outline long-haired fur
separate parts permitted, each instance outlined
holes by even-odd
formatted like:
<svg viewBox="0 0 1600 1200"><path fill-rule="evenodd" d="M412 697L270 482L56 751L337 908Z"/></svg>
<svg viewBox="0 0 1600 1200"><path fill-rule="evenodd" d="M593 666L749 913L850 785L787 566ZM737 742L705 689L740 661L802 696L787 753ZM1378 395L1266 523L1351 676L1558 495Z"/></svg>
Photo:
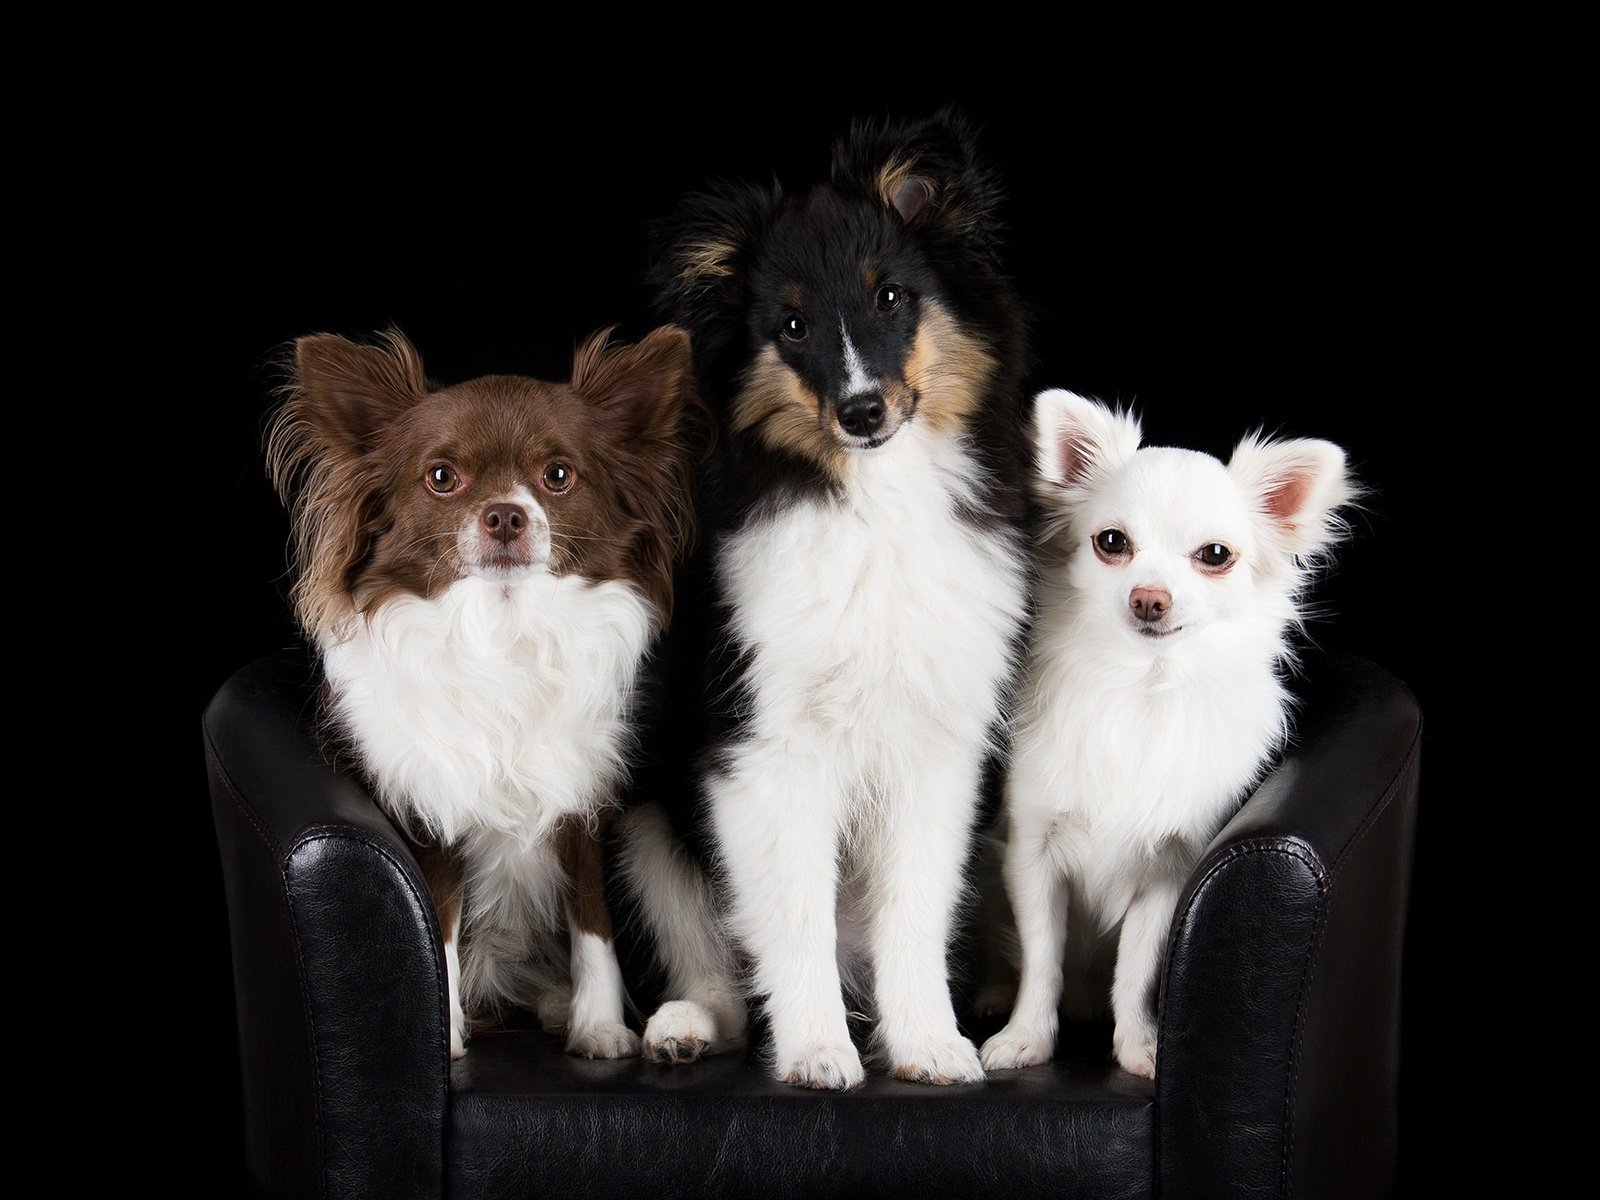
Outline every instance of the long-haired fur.
<svg viewBox="0 0 1600 1200"><path fill-rule="evenodd" d="M291 513L292 603L302 628L320 632L336 628L353 615L363 615L404 588L369 575L376 538L387 528L384 500L398 484L388 436L391 421L434 390L415 347L399 330L390 329L365 346L329 334L299 338L285 366L288 377L279 390L283 401L267 431L269 477ZM612 326L588 337L575 352L570 386L603 417L612 440L627 451L611 456L601 481L622 519L607 535L627 547L622 567L651 599L664 623L672 617L672 566L692 549L695 535L694 473L713 442L713 427L688 370L688 341L682 333L665 326L637 344L615 344ZM638 404L643 381L671 391ZM448 577L429 577L429 589L451 582Z"/></svg>
<svg viewBox="0 0 1600 1200"><path fill-rule="evenodd" d="M666 230L653 278L662 308L692 333L703 389L721 430L706 510L705 722L684 743L678 776L697 780L698 794L659 793L679 805L671 824L657 816L632 818L630 863L683 863L666 839L678 835L701 851L699 871L633 872L659 912L674 879L678 913L721 912L728 926L691 937L692 920L656 920L674 994L646 1026L646 1054L677 1061L736 1042L744 1027L725 942L748 952L750 992L765 998L775 1074L801 1086L840 1088L860 1082L863 1066L846 1024L843 994L856 984L871 992L876 1052L898 1077L943 1084L982 1076L950 1008L947 953L983 771L1009 696L1026 602L1026 459L1020 381L1027 364L1023 310L999 262L999 185L966 120L948 112L922 121L860 121L835 145L829 181L799 192L773 184L722 183L686 199Z"/></svg>
<svg viewBox="0 0 1600 1200"><path fill-rule="evenodd" d="M1066 962L1069 986L1084 985L1115 943L1114 977L1098 983L1100 1007L1108 998L1116 1021L1113 1048L1123 1068L1148 1077L1156 1068L1154 986L1174 906L1200 854L1268 765L1287 735L1291 701L1283 681L1311 565L1326 554L1344 526L1338 511L1355 497L1342 449L1326 441L1243 438L1228 464L1190 450L1142 446L1138 419L1067 391L1041 393L1036 406L1036 486L1047 517L1031 651L1005 800L1005 880L1021 946L1021 975L1009 1023L983 1047L983 1064L993 1070L1037 1064L1053 1054Z"/></svg>
<svg viewBox="0 0 1600 1200"><path fill-rule="evenodd" d="M603 894L601 840L607 819L621 803L636 749L637 704L643 663L673 608L673 571L694 533L693 482L706 431L686 332L668 325L632 345L614 344L603 330L577 349L570 381L559 384L501 374L444 387L428 381L416 349L395 330L365 345L325 334L299 339L268 444L269 472L292 512L296 614L318 653L325 676L327 725L354 748L378 802L417 842L445 935L453 1054L463 1053L470 1020L519 1004L566 1028L568 1052L597 1058L638 1053L639 1039L623 1022L623 990Z"/></svg>
<svg viewBox="0 0 1600 1200"><path fill-rule="evenodd" d="M381 425L355 406L325 411L318 406L317 393L370 395L391 417L431 390L418 351L399 329L389 329L364 352L344 354L331 334L299 339L286 358L286 381L278 388L283 401L268 430L267 451L268 473L281 499L290 508L293 582L290 597L301 626L310 632L330 629L353 612L364 611L371 598L356 595L355 581L379 526L378 504L390 469L373 450ZM333 352L328 359L302 358L303 348L314 341Z"/></svg>

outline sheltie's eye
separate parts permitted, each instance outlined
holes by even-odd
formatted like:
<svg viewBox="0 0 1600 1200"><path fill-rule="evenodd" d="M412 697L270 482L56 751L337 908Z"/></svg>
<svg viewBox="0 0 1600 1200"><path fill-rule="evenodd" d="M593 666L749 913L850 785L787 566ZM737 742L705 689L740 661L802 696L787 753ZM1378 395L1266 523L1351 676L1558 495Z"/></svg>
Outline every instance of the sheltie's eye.
<svg viewBox="0 0 1600 1200"><path fill-rule="evenodd" d="M905 298L905 291L899 284L887 283L878 288L876 294L876 303L878 310L886 312L891 311L899 307Z"/></svg>
<svg viewBox="0 0 1600 1200"><path fill-rule="evenodd" d="M1127 535L1119 528L1108 528L1096 535L1093 540L1094 549L1101 559L1108 562L1131 555L1132 547Z"/></svg>
<svg viewBox="0 0 1600 1200"><path fill-rule="evenodd" d="M430 491L437 495L447 495L457 490L461 484L459 474L451 464L442 461L430 464L425 473L425 481Z"/></svg>
<svg viewBox="0 0 1600 1200"><path fill-rule="evenodd" d="M1199 548L1193 556L1203 569L1213 572L1219 572L1229 566L1234 558L1234 552L1227 546L1221 543L1210 543Z"/></svg>
<svg viewBox="0 0 1600 1200"><path fill-rule="evenodd" d="M782 337L787 341L796 342L803 342L808 336L808 328L804 320L797 315L791 315L783 324L781 328Z"/></svg>

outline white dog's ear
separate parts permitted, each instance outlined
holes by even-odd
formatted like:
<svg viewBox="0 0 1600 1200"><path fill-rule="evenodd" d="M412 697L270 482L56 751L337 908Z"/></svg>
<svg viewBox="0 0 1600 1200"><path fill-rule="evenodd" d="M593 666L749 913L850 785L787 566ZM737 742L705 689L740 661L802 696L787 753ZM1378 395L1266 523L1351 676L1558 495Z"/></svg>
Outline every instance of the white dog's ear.
<svg viewBox="0 0 1600 1200"><path fill-rule="evenodd" d="M1348 472L1345 451L1333 443L1315 439L1272 441L1253 434L1239 443L1228 464L1228 471L1255 500L1272 538L1281 551L1298 559L1314 558L1327 550L1339 537L1345 527L1336 510L1354 500L1359 492Z"/></svg>
<svg viewBox="0 0 1600 1200"><path fill-rule="evenodd" d="M1116 410L1061 388L1041 392L1036 399L1034 416L1036 472L1040 495L1046 502L1088 487L1096 476L1127 461L1137 451L1141 440L1140 423L1131 412Z"/></svg>

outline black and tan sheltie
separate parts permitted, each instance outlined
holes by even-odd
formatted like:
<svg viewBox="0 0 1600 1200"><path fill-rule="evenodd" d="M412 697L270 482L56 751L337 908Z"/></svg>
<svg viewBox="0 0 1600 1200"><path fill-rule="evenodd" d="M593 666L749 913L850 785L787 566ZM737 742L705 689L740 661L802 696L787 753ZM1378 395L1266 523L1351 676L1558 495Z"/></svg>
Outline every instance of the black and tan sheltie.
<svg viewBox="0 0 1600 1200"><path fill-rule="evenodd" d="M845 1089L863 1081L863 1064L846 1022L846 985L873 1009L875 1053L899 1078L944 1084L982 1078L978 1057L953 1017L946 960L983 774L1012 677L1026 601L1026 440L1019 408L1025 322L999 259L998 184L962 118L947 114L919 122L860 124L835 147L830 181L793 196L775 187L727 186L686 200L656 271L663 304L692 334L704 391L721 424L718 458L703 497L714 630L710 642L711 715L689 814L646 805L628 821L624 867L668 966L668 998L646 1027L646 1054L682 1062L742 1038L745 993L765 999L776 1076L802 1086ZM698 837L708 850L706 872L683 849Z"/></svg>

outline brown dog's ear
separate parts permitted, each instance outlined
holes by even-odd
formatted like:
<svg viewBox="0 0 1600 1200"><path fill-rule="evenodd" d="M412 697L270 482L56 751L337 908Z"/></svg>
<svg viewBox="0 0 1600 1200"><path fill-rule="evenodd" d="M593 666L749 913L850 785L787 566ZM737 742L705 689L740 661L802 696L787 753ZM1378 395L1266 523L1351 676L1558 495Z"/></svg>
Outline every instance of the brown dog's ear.
<svg viewBox="0 0 1600 1200"><path fill-rule="evenodd" d="M374 434L428 393L429 388L419 352L399 331L384 332L378 345L362 345L334 335L315 335L299 338L295 344L293 382L298 397L294 406L301 418L314 426L328 444L359 453L368 447Z"/></svg>
<svg viewBox="0 0 1600 1200"><path fill-rule="evenodd" d="M658 327L635 345L609 345L610 328L592 335L579 349L574 360L571 385L576 392L598 407L615 416L627 437L650 440L671 436L677 428L685 407L694 401L693 361L689 333L676 325Z"/></svg>

